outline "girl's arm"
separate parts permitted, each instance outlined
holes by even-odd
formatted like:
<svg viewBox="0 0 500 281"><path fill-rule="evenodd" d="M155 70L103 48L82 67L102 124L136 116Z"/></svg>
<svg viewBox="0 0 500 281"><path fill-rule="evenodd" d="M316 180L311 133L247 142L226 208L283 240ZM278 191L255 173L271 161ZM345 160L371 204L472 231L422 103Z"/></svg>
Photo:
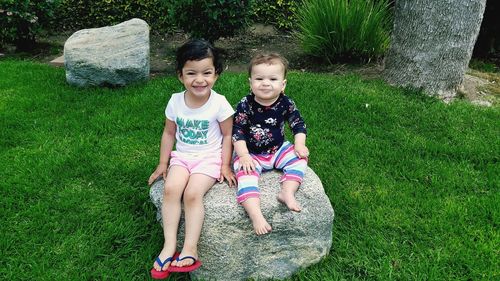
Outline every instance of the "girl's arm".
<svg viewBox="0 0 500 281"><path fill-rule="evenodd" d="M168 163L170 156L171 151L172 151L175 140L176 125L172 120L166 119L164 128L163 133L161 138L160 151L160 158L159 163L155 171L151 175L148 180L148 184L150 185L161 175L165 180L167 173Z"/></svg>
<svg viewBox="0 0 500 281"><path fill-rule="evenodd" d="M232 145L231 140L232 136L233 116L230 117L223 121L219 123L220 128L223 136L222 145L222 158L221 175L218 180L221 182L225 179L227 180L230 187L236 186L236 180L231 168Z"/></svg>

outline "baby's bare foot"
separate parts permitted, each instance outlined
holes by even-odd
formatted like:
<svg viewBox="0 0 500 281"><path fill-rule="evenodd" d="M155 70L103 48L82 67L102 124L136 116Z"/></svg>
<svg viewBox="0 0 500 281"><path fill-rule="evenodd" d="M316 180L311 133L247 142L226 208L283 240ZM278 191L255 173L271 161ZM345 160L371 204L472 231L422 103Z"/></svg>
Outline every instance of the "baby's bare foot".
<svg viewBox="0 0 500 281"><path fill-rule="evenodd" d="M280 191L277 197L277 200L285 205L292 211L299 212L301 211L301 207L298 203L293 193Z"/></svg>
<svg viewBox="0 0 500 281"><path fill-rule="evenodd" d="M261 218L256 218L252 220L253 225L255 233L258 235L263 235L269 233L272 229L268 222L266 221L264 217L259 217Z"/></svg>

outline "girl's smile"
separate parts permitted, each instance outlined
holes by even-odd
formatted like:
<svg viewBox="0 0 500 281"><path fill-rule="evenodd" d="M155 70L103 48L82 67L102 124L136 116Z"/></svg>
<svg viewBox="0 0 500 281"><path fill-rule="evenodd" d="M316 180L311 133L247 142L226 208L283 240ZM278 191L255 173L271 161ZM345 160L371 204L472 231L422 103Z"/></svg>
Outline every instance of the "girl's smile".
<svg viewBox="0 0 500 281"><path fill-rule="evenodd" d="M218 77L216 73L212 58L207 58L200 60L187 60L178 77L185 87L186 91L186 104L191 107L199 107L205 103L208 99L212 88Z"/></svg>

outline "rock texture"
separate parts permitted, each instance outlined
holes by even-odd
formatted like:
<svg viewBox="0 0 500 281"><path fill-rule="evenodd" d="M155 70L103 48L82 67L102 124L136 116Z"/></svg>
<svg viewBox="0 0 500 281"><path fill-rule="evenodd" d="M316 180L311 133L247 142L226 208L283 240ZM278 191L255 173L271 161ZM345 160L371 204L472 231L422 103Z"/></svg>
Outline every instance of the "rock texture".
<svg viewBox="0 0 500 281"><path fill-rule="evenodd" d="M148 79L150 70L149 53L149 27L147 23L140 19L132 19L117 25L98 28L80 30L71 35L65 43L64 48L64 60L66 71L66 79L69 84L79 86L123 86L133 82L144 80Z"/></svg>
<svg viewBox="0 0 500 281"><path fill-rule="evenodd" d="M255 235L250 221L243 208L236 203L235 188L229 188L227 184L216 184L206 195L204 200L206 213L204 224L198 247L200 259L203 263L202 267L190 274L196 279L213 280L246 280L250 278L261 279L282 279L290 276L300 269L316 263L329 252L332 240L332 228L334 213L328 198L318 177L309 167L303 184L296 196L303 209L300 213L291 212L276 200L276 196L279 191L279 172L265 172L260 181L262 210L265 217L272 226L273 230L270 234L259 236ZM158 209L157 218L161 223L161 204L164 180L160 180L154 183L150 191L150 196L152 201ZM184 225L182 217L179 233L178 249L181 250L184 234Z"/></svg>

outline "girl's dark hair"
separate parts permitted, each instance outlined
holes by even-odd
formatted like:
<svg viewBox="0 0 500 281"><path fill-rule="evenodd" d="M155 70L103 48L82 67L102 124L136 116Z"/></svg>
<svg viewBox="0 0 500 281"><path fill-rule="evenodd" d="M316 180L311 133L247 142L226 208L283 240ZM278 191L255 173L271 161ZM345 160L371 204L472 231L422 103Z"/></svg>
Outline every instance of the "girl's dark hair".
<svg viewBox="0 0 500 281"><path fill-rule="evenodd" d="M219 50L213 47L208 41L201 39L191 39L178 48L176 55L176 71L178 74L182 74L182 69L188 60L194 60L198 61L207 58L212 58L215 69L216 74L219 75L223 72L223 65L221 56Z"/></svg>

